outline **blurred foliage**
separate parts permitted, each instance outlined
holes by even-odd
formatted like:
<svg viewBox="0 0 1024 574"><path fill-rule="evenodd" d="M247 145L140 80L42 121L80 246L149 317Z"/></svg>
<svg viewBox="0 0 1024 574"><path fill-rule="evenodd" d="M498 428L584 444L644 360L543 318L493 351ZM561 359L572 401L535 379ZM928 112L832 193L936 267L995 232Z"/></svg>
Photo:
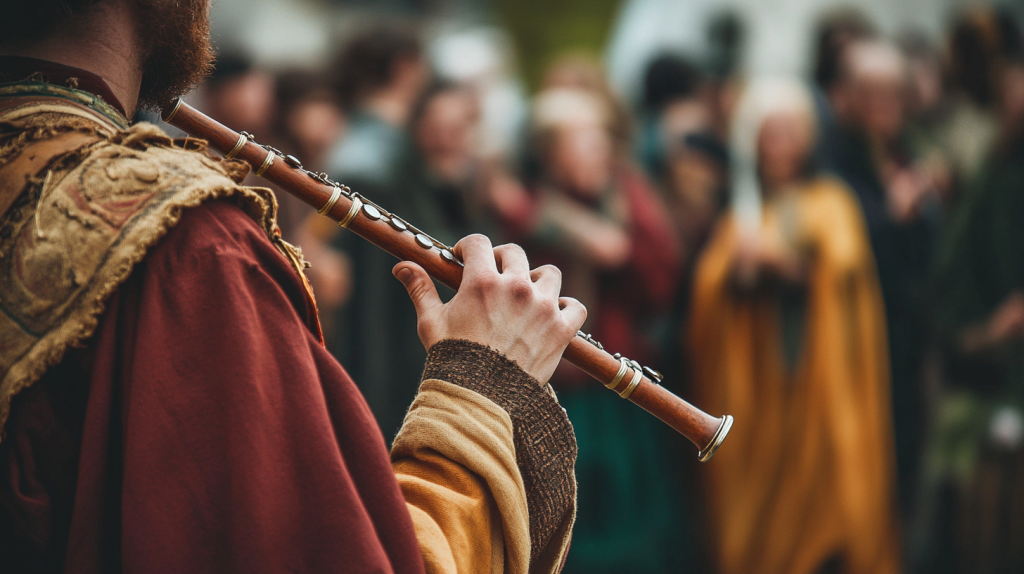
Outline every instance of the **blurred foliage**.
<svg viewBox="0 0 1024 574"><path fill-rule="evenodd" d="M493 10L499 24L505 27L513 39L522 75L530 91L537 89L542 79L545 67L556 57L569 52L580 53L600 57L606 45L612 26L622 4L621 0L493 0Z"/></svg>
<svg viewBox="0 0 1024 574"><path fill-rule="evenodd" d="M942 476L951 475L960 479L966 479L974 469L978 458L981 445L985 443L990 419L994 410L994 405L989 401L981 400L967 393L949 395L942 401L937 410L935 439L928 457L929 470L934 474Z"/></svg>
<svg viewBox="0 0 1024 574"><path fill-rule="evenodd" d="M331 4L348 8L361 9L373 12L386 14L390 13L403 14L423 14L436 9L438 4L441 4L440 0L326 0Z"/></svg>

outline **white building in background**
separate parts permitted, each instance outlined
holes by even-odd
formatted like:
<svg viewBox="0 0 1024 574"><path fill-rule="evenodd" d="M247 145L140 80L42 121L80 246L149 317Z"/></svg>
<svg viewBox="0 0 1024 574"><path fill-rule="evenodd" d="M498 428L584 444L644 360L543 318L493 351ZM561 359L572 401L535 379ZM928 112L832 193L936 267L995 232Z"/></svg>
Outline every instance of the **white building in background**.
<svg viewBox="0 0 1024 574"><path fill-rule="evenodd" d="M218 49L243 52L249 55L262 66L276 69L298 67L313 69L328 63L335 45L333 38L343 30L344 20L338 10L315 0L214 0L211 15L211 25L214 42Z"/></svg>
<svg viewBox="0 0 1024 574"><path fill-rule="evenodd" d="M714 16L730 9L741 17L746 31L743 62L744 71L754 74L805 74L811 66L814 27L820 14L828 10L848 6L857 7L874 20L882 32L892 34L912 27L939 39L949 18L958 8L984 2L969 0L625 0L606 55L611 82L626 96L633 99L646 63L654 55L663 50L674 50L700 58L707 56L706 24Z"/></svg>
<svg viewBox="0 0 1024 574"><path fill-rule="evenodd" d="M960 7L991 3L987 0L622 0L622 6L605 54L611 82L627 97L634 98L645 65L653 55L663 50L674 50L700 58L708 55L706 28L710 18L730 9L742 17L746 33L743 66L746 71L757 74L802 74L809 70L815 23L822 12L844 6L858 7L874 20L883 32L892 34L912 27L939 38L947 26L949 17ZM351 8L321 0L215 0L213 6L213 25L215 40L222 47L245 50L264 66L279 68L296 66L314 68L327 62L341 38L347 37L364 22L380 15L363 2L361 8ZM443 34L451 32L454 17L455 28L467 23L480 23L482 14L477 10L465 15L458 8L439 22L435 14L427 27ZM1019 0L991 0L1011 6L1024 6ZM476 0L480 9L486 8L487 0ZM462 9L473 2L460 2Z"/></svg>

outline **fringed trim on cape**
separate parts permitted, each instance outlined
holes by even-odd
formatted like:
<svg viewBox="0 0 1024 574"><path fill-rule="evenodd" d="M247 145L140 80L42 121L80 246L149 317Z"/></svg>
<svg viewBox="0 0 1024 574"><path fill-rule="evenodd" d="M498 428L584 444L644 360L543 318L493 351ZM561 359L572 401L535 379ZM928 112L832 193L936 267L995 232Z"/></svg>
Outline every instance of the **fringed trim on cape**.
<svg viewBox="0 0 1024 574"><path fill-rule="evenodd" d="M249 168L240 162L226 162L205 154L205 143L193 139L173 141L153 125L143 123L124 130L96 122L83 123L84 113L77 105L47 99L35 115L19 106L0 112L0 169L15 158L25 143L72 130L92 130L105 139L58 156L41 174L27 174L27 184L8 212L0 217L0 429L7 422L13 397L40 379L46 371L61 361L68 348L82 343L93 335L109 298L150 250L180 219L184 210L213 199L230 198L267 233L271 240L300 271L304 263L300 252L282 240L276 223L277 201L270 189L239 186Z"/></svg>

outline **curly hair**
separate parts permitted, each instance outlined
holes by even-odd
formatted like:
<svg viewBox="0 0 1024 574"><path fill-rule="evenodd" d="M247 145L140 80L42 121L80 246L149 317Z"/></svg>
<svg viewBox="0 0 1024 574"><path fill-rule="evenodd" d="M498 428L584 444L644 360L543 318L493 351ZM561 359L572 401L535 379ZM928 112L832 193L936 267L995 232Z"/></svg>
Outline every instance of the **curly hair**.
<svg viewBox="0 0 1024 574"><path fill-rule="evenodd" d="M60 23L87 7L95 4L103 0L0 0L0 46L44 36Z"/></svg>

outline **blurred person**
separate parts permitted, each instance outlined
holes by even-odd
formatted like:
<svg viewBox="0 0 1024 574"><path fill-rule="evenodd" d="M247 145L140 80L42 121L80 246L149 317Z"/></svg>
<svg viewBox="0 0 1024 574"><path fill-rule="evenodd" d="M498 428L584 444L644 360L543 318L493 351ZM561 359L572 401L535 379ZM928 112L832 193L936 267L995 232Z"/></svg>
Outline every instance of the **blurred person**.
<svg viewBox="0 0 1024 574"><path fill-rule="evenodd" d="M651 173L658 184L680 241L680 267L682 271L671 312L660 325L662 353L668 362L662 374L686 384L688 370L683 361L673 360L682 346L683 325L687 324L692 274L694 264L725 204L725 186L727 174L727 152L715 133L714 115L704 99L691 93L684 97L676 97L664 103L654 130L658 138L658 155Z"/></svg>
<svg viewBox="0 0 1024 574"><path fill-rule="evenodd" d="M210 76L198 90L198 107L223 124L236 130L244 130L279 148L284 144L276 119L280 113L277 97L277 83L273 75L256 67L248 55L235 51L219 55ZM290 241L298 241L297 233L308 212L308 208L304 203L279 189L273 184L251 173L246 176L244 183L250 186L268 187L273 191L278 205L278 224L283 236Z"/></svg>
<svg viewBox="0 0 1024 574"><path fill-rule="evenodd" d="M993 96L1003 129L990 156L984 164L944 237L935 269L935 312L946 355L946 387L938 415L930 468L945 492L932 519L932 541L921 571L956 574L986 574L1024 571L1024 261L1021 257L1024 231L1024 113L1024 57L1018 56L1004 65L998 90Z"/></svg>
<svg viewBox="0 0 1024 574"><path fill-rule="evenodd" d="M866 221L882 289L888 334L895 426L901 512L905 520L913 513L923 452L925 422L924 369L929 342L930 311L927 306L928 278L942 206L942 174L915 156L907 137L906 108L909 87L907 61L897 47L885 40L861 40L848 45L842 54L838 80L831 93L841 128L841 138L829 157L822 157L823 167L843 180L856 194Z"/></svg>
<svg viewBox="0 0 1024 574"><path fill-rule="evenodd" d="M742 15L737 7L727 7L717 11L707 19L705 33L710 50L707 66L710 75L719 80L728 78L735 75L740 66L743 51L747 46L749 31Z"/></svg>
<svg viewBox="0 0 1024 574"><path fill-rule="evenodd" d="M735 8L725 8L709 19L706 31L710 52L707 65L708 69L707 96L714 120L714 132L720 141L728 139L731 119L741 89L742 79L739 73L741 56L747 49L749 30L743 18Z"/></svg>
<svg viewBox="0 0 1024 574"><path fill-rule="evenodd" d="M337 102L337 97L323 71L290 71L277 75L275 97L277 108L275 131L282 145L294 151L294 155L300 158L306 168L316 171L325 171L327 167L327 157L332 145L344 136L346 127L346 117Z"/></svg>
<svg viewBox="0 0 1024 574"><path fill-rule="evenodd" d="M510 159L517 150L528 109L528 103L521 81L515 74L515 62L510 39L504 30L492 27L471 27L442 33L434 37L430 49L432 66L440 79L459 83L473 90L479 100L480 110L479 148L481 156L492 159Z"/></svg>
<svg viewBox="0 0 1024 574"><path fill-rule="evenodd" d="M229 52L218 56L211 74L198 91L199 107L225 125L238 130L243 130L273 141L273 121L276 110L273 75L256 67L249 56L240 52ZM244 182L251 186L268 186L266 181L250 173ZM282 195L278 190L274 194L279 200Z"/></svg>
<svg viewBox="0 0 1024 574"><path fill-rule="evenodd" d="M691 382L687 353L682 353L682 360L673 360L686 345L685 340L689 318L692 284L697 261L705 246L727 203L728 152L714 133L709 113L700 107L691 107L691 102L686 105L676 103L666 117L666 134L673 134L667 146L666 166L661 177L661 187L680 241L681 274L672 310L662 326L663 354L667 361L665 374L679 380L686 386Z"/></svg>
<svg viewBox="0 0 1024 574"><path fill-rule="evenodd" d="M953 171L951 153L946 147L943 133L950 120L952 103L948 93L947 76L941 53L928 39L923 32L909 31L902 35L899 44L907 63L908 82L906 112L907 118L907 144L927 172L932 173L936 188L945 205L950 205L958 187Z"/></svg>
<svg viewBox="0 0 1024 574"><path fill-rule="evenodd" d="M837 153L836 148L841 146L842 132L838 117L846 114L845 109L836 109L836 106L843 106L846 102L833 97L841 78L841 58L846 47L854 42L875 37L877 32L872 21L858 9L851 7L844 7L821 15L816 25L813 70L814 89L818 129L816 154L825 162Z"/></svg>
<svg viewBox="0 0 1024 574"><path fill-rule="evenodd" d="M319 73L303 71L289 71L278 75L275 79L274 99L275 109L272 128L274 146L299 158L305 167L316 172L325 171L326 156L332 145L344 134L345 120L327 80ZM288 238L299 232L303 222L310 214L305 203L286 193L276 193L280 204L279 219L283 232Z"/></svg>
<svg viewBox="0 0 1024 574"><path fill-rule="evenodd" d="M418 311L418 332L431 355L422 372L423 383L390 454L365 402L343 367L325 351L300 255L278 233L273 196L267 189L239 185L250 166L216 158L197 140L172 140L150 123L128 124L138 106L158 110L202 81L212 64L208 0L1 0L0 9L0 303L0 553L3 572L349 572L402 573L557 572L563 562L575 514L574 439L571 425L547 382L587 313L578 302L558 296L559 274L548 267L531 271L524 251L513 245L494 248L482 235L465 238L453 248L465 265L464 290L443 304L424 269L406 261L392 268Z"/></svg>
<svg viewBox="0 0 1024 574"><path fill-rule="evenodd" d="M643 89L641 107L644 112L652 114L657 114L674 101L693 98L701 90L702 74L695 64L683 56L667 52L658 55L648 64L643 77Z"/></svg>
<svg viewBox="0 0 1024 574"><path fill-rule="evenodd" d="M651 174L659 173L664 169L667 144L677 133L665 134L663 116L667 108L675 104L693 102L693 107L699 107L703 78L696 66L681 56L669 53L665 53L654 58L648 65L643 78L643 90L640 111L640 127L638 141L638 154L641 165Z"/></svg>
<svg viewBox="0 0 1024 574"><path fill-rule="evenodd" d="M343 179L351 185L369 186L386 194L396 174L395 166L406 144L405 128L414 104L428 81L428 70L420 41L412 31L386 26L370 27L352 40L342 49L335 64L337 77L336 88L343 108L349 117L348 130L328 155L328 172Z"/></svg>
<svg viewBox="0 0 1024 574"><path fill-rule="evenodd" d="M428 80L428 70L419 37L410 30L388 26L372 26L353 38L342 50L336 62L336 89L348 120L346 132L327 155L326 170L336 180L391 210L397 198L402 159L410 144L407 127L414 106ZM386 437L392 438L401 424L403 407L411 398L407 381L416 379L425 356L414 329L416 315L403 289L387 276L394 263L392 256L329 223L322 217L311 215L305 230L307 237L315 237L351 258L351 298L336 313L332 323L348 327L336 330L334 339L328 341L328 347L344 363L360 386ZM412 215L399 212L400 216L415 221Z"/></svg>
<svg viewBox="0 0 1024 574"><path fill-rule="evenodd" d="M940 135L943 146L951 162L952 174L961 189L975 189L967 185L978 175L978 171L990 153L1000 130L997 113L994 107L1000 72L1005 55L1019 49L1021 42L1020 32L1013 18L1007 12L992 7L978 6L964 11L956 19L949 33L948 46L948 63L951 87L951 108Z"/></svg>
<svg viewBox="0 0 1024 574"><path fill-rule="evenodd" d="M532 116L533 143L539 163L537 173L524 192L527 210L504 214L512 232L534 259L557 265L562 270L564 289L587 303L589 318L585 329L607 347L645 364L653 357L655 349L644 329L645 320L666 311L674 293L678 254L673 230L660 200L639 174L617 159L615 116L605 99L591 91L577 88L556 88L538 94ZM566 572L678 572L680 566L680 495L671 471L674 461L665 452L672 447L642 412L624 401L607 401L607 390L593 385L575 370L561 368L553 382L574 424L579 442L580 510Z"/></svg>
<svg viewBox="0 0 1024 574"><path fill-rule="evenodd" d="M481 231L481 208L478 190L483 160L478 149L481 114L479 98L470 87L450 82L439 81L428 87L413 110L409 133L413 144L402 164L402 172L395 208L406 214L423 229L429 229L432 236L447 244L472 233Z"/></svg>
<svg viewBox="0 0 1024 574"><path fill-rule="evenodd" d="M278 75L276 79L275 101L277 110L274 123L274 145L287 153L298 157L306 169L316 172L325 171L327 155L333 145L344 133L346 120L337 102L337 96L322 72L288 71ZM306 273L317 294L317 303L325 340L336 340L340 326L335 324L337 310L348 301L352 290L351 261L347 254L330 248L321 238L333 233L333 225L323 230L324 217L312 222L316 216L307 204L291 194L275 191L280 205L278 217L283 234L304 248L303 255L311 263Z"/></svg>
<svg viewBox="0 0 1024 574"><path fill-rule="evenodd" d="M614 93L598 61L586 55L569 53L556 58L546 69L541 84L541 91L559 88L574 89L590 92L602 100L604 106L611 112L610 127L615 147L614 152L617 156L624 157L630 147L634 131L634 122L629 110Z"/></svg>
<svg viewBox="0 0 1024 574"><path fill-rule="evenodd" d="M754 80L745 91L738 108L733 131L733 211L716 228L696 271L689 341L696 396L716 412L737 413L731 450L723 450L703 470L703 494L707 509L715 572L734 574L894 573L900 571L895 500L891 417L884 313L870 246L856 198L840 182L817 175L811 163L815 129L815 111L811 92L791 79Z"/></svg>
<svg viewBox="0 0 1024 574"><path fill-rule="evenodd" d="M482 166L476 145L480 118L479 103L475 93L466 87L446 82L438 82L429 86L412 108L409 123L409 144L396 162L394 185L385 207L450 246L468 234L489 231L481 222L481 210L478 189ZM410 357L398 365L387 366L389 379L376 379L371 384L378 388L368 393L375 398L371 406L383 429L399 429L418 384L418 380L406 378L416 366ZM377 326L379 330L389 329L386 347L376 352L387 353L403 347L413 358L423 353L416 336L414 310L396 298L402 294L391 290L392 294L373 293L371 301L391 301L394 306L375 318L387 317L392 322L390 326ZM368 298L358 299L358 293L351 305L359 305ZM357 262L354 273L366 272ZM366 320L372 320L371 311L366 309ZM369 278L357 278L364 286ZM356 314L362 311L350 308L349 313Z"/></svg>
<svg viewBox="0 0 1024 574"><path fill-rule="evenodd" d="M725 147L715 134L713 115L702 99L679 99L667 105L661 114L658 130L664 155L659 161L661 167L654 172L662 187L663 194L682 241L684 266L689 266L701 247L724 204L724 188L728 158Z"/></svg>
<svg viewBox="0 0 1024 574"><path fill-rule="evenodd" d="M692 396L694 384L687 339L694 275L698 259L726 204L728 169L728 154L715 132L713 115L703 101L683 99L670 104L663 114L661 130L665 152L664 166L658 176L661 190L680 242L680 275L670 311L657 321L653 333L660 346L659 366L666 380L671 382L682 396ZM703 537L698 534L704 530L705 520L701 511L703 501L697 483L699 462L692 458L680 456L678 486L684 504L679 509L679 519L692 534L696 543L676 545L677 551L692 572L708 572L710 557Z"/></svg>
<svg viewBox="0 0 1024 574"><path fill-rule="evenodd" d="M209 79L204 82L199 95L201 108L225 125L238 129L243 129L257 135L269 136L275 112L275 88L274 79L272 75L254 66L251 58L240 53L220 54Z"/></svg>
<svg viewBox="0 0 1024 574"><path fill-rule="evenodd" d="M816 88L826 93L832 90L840 81L840 63L844 50L850 43L874 37L877 33L875 26L867 16L854 7L843 7L833 11L827 12L820 17L815 29L815 47L813 69L813 78Z"/></svg>
<svg viewBox="0 0 1024 574"><path fill-rule="evenodd" d="M901 34L899 45L907 61L909 87L908 94L907 113L912 118L929 118L940 113L946 101L947 77L941 52L931 41L923 31L910 30Z"/></svg>

